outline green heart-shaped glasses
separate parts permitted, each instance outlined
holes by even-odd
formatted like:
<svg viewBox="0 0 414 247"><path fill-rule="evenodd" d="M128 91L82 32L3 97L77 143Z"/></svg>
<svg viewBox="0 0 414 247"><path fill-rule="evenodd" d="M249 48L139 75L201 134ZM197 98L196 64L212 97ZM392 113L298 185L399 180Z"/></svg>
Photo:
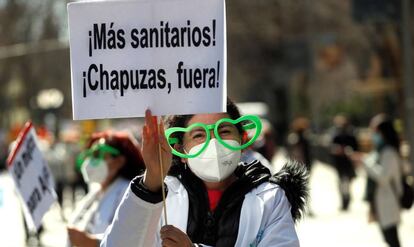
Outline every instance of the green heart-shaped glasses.
<svg viewBox="0 0 414 247"><path fill-rule="evenodd" d="M97 160L101 160L104 159L104 155L107 153L116 156L120 154L119 150L113 147L103 143L97 143L90 148L80 153L77 158L76 162L76 166L79 171L81 167L83 162L88 158L92 158ZM97 162L93 162L92 164L98 164Z"/></svg>
<svg viewBox="0 0 414 247"><path fill-rule="evenodd" d="M223 118L217 121L216 123L208 125L201 123L195 123L185 128L181 127L174 127L170 128L165 131L165 135L172 150L173 154L182 158L192 158L196 157L202 153L207 147L211 139L210 131L213 130L214 135L219 143L225 147L233 151L241 150L249 146L258 138L260 134L262 129L262 125L259 117L252 115L246 115L234 120L229 118ZM203 147L197 152L193 154L183 153L178 151L174 149L174 145L181 143L177 137L172 136L180 132L189 132L195 128L199 128L205 131L205 139ZM255 133L247 142L242 145L238 146L232 146L226 142L222 139L219 133L219 127L226 123L229 123L235 125L240 123L243 130L245 131L253 129L256 129Z"/></svg>

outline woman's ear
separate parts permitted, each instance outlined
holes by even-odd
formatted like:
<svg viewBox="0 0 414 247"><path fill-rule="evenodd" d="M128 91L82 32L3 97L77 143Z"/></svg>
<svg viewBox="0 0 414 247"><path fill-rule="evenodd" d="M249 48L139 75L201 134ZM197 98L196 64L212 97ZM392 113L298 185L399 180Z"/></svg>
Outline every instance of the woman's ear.
<svg viewBox="0 0 414 247"><path fill-rule="evenodd" d="M187 160L189 159L186 158L181 158L181 162L185 164L187 164Z"/></svg>

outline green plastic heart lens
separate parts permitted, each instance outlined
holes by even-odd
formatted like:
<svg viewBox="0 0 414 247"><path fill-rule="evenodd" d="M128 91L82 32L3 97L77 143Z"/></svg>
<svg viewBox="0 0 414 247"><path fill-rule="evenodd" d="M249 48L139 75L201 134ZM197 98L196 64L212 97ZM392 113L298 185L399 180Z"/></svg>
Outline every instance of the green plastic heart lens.
<svg viewBox="0 0 414 247"><path fill-rule="evenodd" d="M104 159L104 155L107 153L115 156L120 154L119 150L113 147L103 143L99 143L94 145L90 148L80 153L77 158L76 162L76 166L79 171L81 167L83 162L88 158L94 159L93 160L92 165L97 164L98 164L100 160Z"/></svg>
<svg viewBox="0 0 414 247"><path fill-rule="evenodd" d="M208 125L201 123L195 123L190 126L186 128L178 127L169 128L165 131L165 135L171 148L174 155L184 158L192 158L196 157L202 153L205 150L206 146L205 144L197 153L191 154L185 153L183 148L175 149L179 146L174 145L180 143L179 139L180 133L182 139L185 133L189 133L190 137L191 138L196 141L200 141L200 143L203 143L202 139L206 140L210 140L211 136L210 135L210 131L214 125Z"/></svg>
<svg viewBox="0 0 414 247"><path fill-rule="evenodd" d="M234 151L239 150L245 149L256 141L260 134L262 129L262 125L259 117L252 115L246 115L234 120L226 118L220 120L215 124L219 127L214 129L215 135L219 137L218 140L222 145L229 149ZM241 126L244 132L247 133L247 140L244 144L235 147L228 144L228 142L224 142L221 137L222 135L220 132L220 127L226 125L230 124L234 126L238 123L241 123Z"/></svg>
<svg viewBox="0 0 414 247"><path fill-rule="evenodd" d="M94 167L97 167L99 165L103 163L101 161L104 159L98 158L90 158L90 162L89 164Z"/></svg>
<svg viewBox="0 0 414 247"><path fill-rule="evenodd" d="M211 139L211 135L210 132L213 131L215 137L220 144L229 149L235 151L244 149L252 144L259 136L262 129L262 125L259 117L252 115L245 115L235 120L228 118L221 119L214 124L208 125L201 123L195 123L187 127L188 128L176 127L170 128L165 131L165 135L174 155L184 158L193 158L199 156L207 147ZM180 139L185 139L185 142L191 142L193 146L203 144L202 148L198 152L190 154L188 152L182 145L174 145L181 143ZM241 145L233 146L229 142L225 142L225 140L235 140L240 139L240 133L237 126L240 126L247 135L247 141Z"/></svg>

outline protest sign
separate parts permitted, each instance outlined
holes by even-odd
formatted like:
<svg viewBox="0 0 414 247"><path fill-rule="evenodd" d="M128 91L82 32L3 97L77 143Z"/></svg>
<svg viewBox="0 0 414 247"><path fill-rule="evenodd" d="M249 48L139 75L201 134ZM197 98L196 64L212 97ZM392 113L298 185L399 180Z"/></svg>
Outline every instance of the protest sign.
<svg viewBox="0 0 414 247"><path fill-rule="evenodd" d="M37 230L40 225L42 218L56 200L52 175L38 146L38 143L35 132L31 123L29 121L19 135L18 139L7 160L8 169L15 182L17 188L24 203L25 216L28 223L30 225L34 224Z"/></svg>
<svg viewBox="0 0 414 247"><path fill-rule="evenodd" d="M155 115L204 113L225 111L227 94L226 89L226 34L225 5L224 0L151 0L153 1L139 0L135 1L105 1L77 2L68 4L72 84L72 98L73 116L74 120L144 116L146 109L150 108Z"/></svg>

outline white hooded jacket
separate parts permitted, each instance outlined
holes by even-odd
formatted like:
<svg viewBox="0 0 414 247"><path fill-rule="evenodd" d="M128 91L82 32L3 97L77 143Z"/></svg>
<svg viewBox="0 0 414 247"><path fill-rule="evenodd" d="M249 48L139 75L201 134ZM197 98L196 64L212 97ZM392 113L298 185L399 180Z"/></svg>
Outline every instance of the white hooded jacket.
<svg viewBox="0 0 414 247"><path fill-rule="evenodd" d="M381 227L385 229L391 226L396 225L400 222L400 211L399 198L402 193L401 178L402 174L401 167L401 161L397 152L392 147L386 147L379 153L374 152L365 159L363 163L366 169L368 176L372 178L377 184L374 199L374 203L376 210L376 217Z"/></svg>
<svg viewBox="0 0 414 247"><path fill-rule="evenodd" d="M278 185L271 183L264 183L257 188L246 194L241 211L239 232L237 238L236 246L291 247L299 246L299 242L295 230L294 222L290 213L290 204L286 197L284 192ZM101 246L113 247L118 246L130 247L145 246L161 246L159 234L162 225L164 225L164 220L161 216L163 208L162 202L155 204L149 203L139 198L129 189L125 195L115 215L112 225L108 228ZM168 224L173 225L186 233L188 214L188 197L187 192L180 182L175 177L167 177L165 181L168 187L169 191L166 202L167 210Z"/></svg>
<svg viewBox="0 0 414 247"><path fill-rule="evenodd" d="M283 189L277 184L269 182L264 182L246 194L243 201L240 215L238 233L235 246L239 247L243 247L247 246L252 247L256 246L267 247L295 247L299 246L299 242L295 229L294 221L291 213L291 205L288 200ZM106 231L105 236L101 244L102 247L113 247L117 246L130 247L136 247L140 246L151 247L161 246L161 242L159 234L161 226L165 224L162 214L163 210L162 202L153 204L146 201L138 197L129 189L125 194L117 210L113 221ZM187 227L189 204L188 192L176 177L166 176L165 183L168 188L168 194L166 199L168 224L176 227L186 233Z"/></svg>

